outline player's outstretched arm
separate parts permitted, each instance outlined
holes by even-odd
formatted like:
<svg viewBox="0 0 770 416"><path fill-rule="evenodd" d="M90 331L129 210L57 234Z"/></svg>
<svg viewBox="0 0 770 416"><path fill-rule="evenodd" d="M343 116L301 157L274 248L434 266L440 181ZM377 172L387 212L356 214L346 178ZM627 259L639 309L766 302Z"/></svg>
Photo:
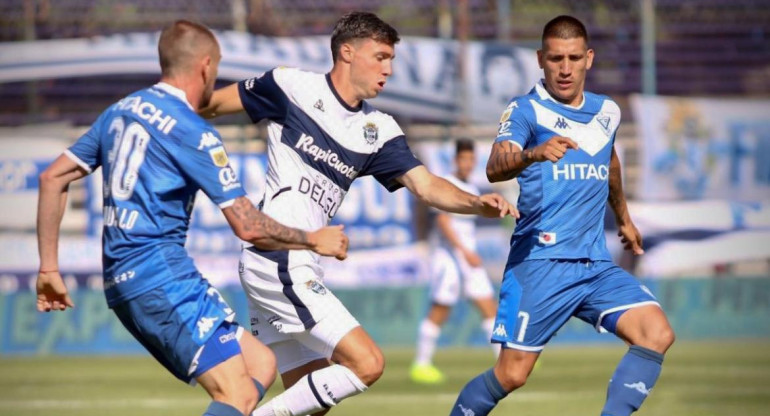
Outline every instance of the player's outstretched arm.
<svg viewBox="0 0 770 416"><path fill-rule="evenodd" d="M212 96L207 106L198 110L198 114L208 119L223 115L244 111L244 109L238 89L238 82L214 91Z"/></svg>
<svg viewBox="0 0 770 416"><path fill-rule="evenodd" d="M609 172L609 189L608 202L614 213L619 230L618 234L626 250L630 250L636 255L644 254L643 243L641 234L631 220L622 186L622 173L620 161L613 146L611 157Z"/></svg>
<svg viewBox="0 0 770 416"><path fill-rule="evenodd" d="M313 232L307 232L283 225L256 209L246 197L237 197L232 206L222 209L226 219L237 236L243 240L247 241L264 250L285 250L298 249L311 250L323 256L333 256L341 260L347 257L348 239L344 233L342 225L325 227Z"/></svg>
<svg viewBox="0 0 770 416"><path fill-rule="evenodd" d="M568 149L578 149L578 145L572 140L568 138L559 136L555 136L544 143L531 149L526 149L522 150L518 145L511 141L502 141L494 143L486 170L488 180L493 183L512 179L518 176L527 167L536 162L541 162L550 161L555 163L562 158Z"/></svg>
<svg viewBox="0 0 770 416"><path fill-rule="evenodd" d="M401 183L422 201L428 205L444 211L465 214L474 214L493 218L509 215L519 218L519 213L510 203L497 193L493 193L477 196L463 191L446 180L431 173L422 165L412 169L397 179Z"/></svg>
<svg viewBox="0 0 770 416"><path fill-rule="evenodd" d="M36 282L37 300L37 307L38 311L64 310L68 307L75 307L70 298L58 270L58 245L60 225L66 206L68 187L70 183L89 174L66 155L60 155L39 177L39 195L37 217L37 231L40 268Z"/></svg>

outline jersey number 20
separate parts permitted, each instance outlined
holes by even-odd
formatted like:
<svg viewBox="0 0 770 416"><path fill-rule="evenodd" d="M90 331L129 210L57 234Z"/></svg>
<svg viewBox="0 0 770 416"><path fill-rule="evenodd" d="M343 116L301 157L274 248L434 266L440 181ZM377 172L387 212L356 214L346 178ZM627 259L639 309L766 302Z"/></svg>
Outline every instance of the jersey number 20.
<svg viewBox="0 0 770 416"><path fill-rule="evenodd" d="M133 122L126 126L122 117L116 117L109 126L108 134L114 134L114 143L108 158L112 167L109 178L109 187L105 187L105 191L110 192L113 198L120 200L128 200L132 195L138 179L138 171L145 158L146 150L151 137L142 125L137 122Z"/></svg>

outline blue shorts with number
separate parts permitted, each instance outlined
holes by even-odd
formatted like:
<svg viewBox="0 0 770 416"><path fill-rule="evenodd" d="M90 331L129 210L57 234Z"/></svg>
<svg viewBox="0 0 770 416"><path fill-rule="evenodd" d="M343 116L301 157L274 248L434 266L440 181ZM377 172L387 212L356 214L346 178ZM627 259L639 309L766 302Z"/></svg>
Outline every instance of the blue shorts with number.
<svg viewBox="0 0 770 416"><path fill-rule="evenodd" d="M610 261L560 260L529 260L507 266L501 288L499 305L492 338L492 343L501 343L505 347L526 351L539 352L551 338L571 317L575 316L592 325L599 331L605 329L614 332L616 327L608 321L629 308L645 305L658 305L657 300L649 290L627 272Z"/></svg>
<svg viewBox="0 0 770 416"><path fill-rule="evenodd" d="M113 309L124 326L151 354L159 362L176 377L184 382L189 383L216 365L240 353L239 340L243 330L237 323L233 322L234 313L216 289L197 273L184 278L170 281L161 286L114 306Z"/></svg>

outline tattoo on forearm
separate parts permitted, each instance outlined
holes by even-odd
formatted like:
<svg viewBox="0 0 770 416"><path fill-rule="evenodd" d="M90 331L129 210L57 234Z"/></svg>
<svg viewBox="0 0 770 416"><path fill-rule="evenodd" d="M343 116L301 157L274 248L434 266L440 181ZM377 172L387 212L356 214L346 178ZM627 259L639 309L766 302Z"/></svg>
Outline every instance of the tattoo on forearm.
<svg viewBox="0 0 770 416"><path fill-rule="evenodd" d="M519 175L533 160L533 151L529 149L521 151L510 142L501 142L494 145L492 154L488 163L487 175L490 179L499 180L506 180L511 179Z"/></svg>
<svg viewBox="0 0 770 416"><path fill-rule="evenodd" d="M305 245L308 241L307 234L303 231L282 225L268 216L257 210L246 197L241 197L236 199L232 207L234 212L242 222L246 231L262 231L260 234L273 241L290 244L296 244Z"/></svg>

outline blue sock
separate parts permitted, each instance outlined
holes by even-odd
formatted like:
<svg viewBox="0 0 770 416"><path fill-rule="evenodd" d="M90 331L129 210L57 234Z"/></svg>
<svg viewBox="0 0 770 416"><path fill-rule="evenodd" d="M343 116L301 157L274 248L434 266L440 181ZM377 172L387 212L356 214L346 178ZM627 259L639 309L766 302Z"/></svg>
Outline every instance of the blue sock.
<svg viewBox="0 0 770 416"><path fill-rule="evenodd" d="M203 416L245 416L239 410L225 403L217 401L212 401Z"/></svg>
<svg viewBox="0 0 770 416"><path fill-rule="evenodd" d="M255 386L258 391L259 395L258 404L263 399L267 390L257 379L253 379Z"/></svg>
<svg viewBox="0 0 770 416"><path fill-rule="evenodd" d="M660 374L664 355L640 346L631 346L629 350L619 363L610 381L607 392L607 399L601 414L603 416L628 416L639 408L654 386Z"/></svg>
<svg viewBox="0 0 770 416"><path fill-rule="evenodd" d="M470 414L477 416L485 416L494 408L499 401L507 395L507 394L496 378L492 369L490 369L468 382L460 393L456 402L451 411L450 416L464 416Z"/></svg>

